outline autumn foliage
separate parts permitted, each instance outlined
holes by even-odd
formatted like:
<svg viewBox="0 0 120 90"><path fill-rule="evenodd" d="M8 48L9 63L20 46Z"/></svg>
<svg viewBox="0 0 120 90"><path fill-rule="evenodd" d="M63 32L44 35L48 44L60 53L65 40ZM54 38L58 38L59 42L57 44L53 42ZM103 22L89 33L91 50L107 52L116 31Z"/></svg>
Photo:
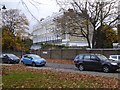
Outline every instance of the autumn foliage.
<svg viewBox="0 0 120 90"><path fill-rule="evenodd" d="M29 50L30 46L27 46L23 40L18 36L16 36L11 32L10 32L9 28L5 27L3 27L2 32L2 49L3 51L10 50L16 51L20 51L24 50L25 51ZM32 43L32 42L31 41L31 43Z"/></svg>

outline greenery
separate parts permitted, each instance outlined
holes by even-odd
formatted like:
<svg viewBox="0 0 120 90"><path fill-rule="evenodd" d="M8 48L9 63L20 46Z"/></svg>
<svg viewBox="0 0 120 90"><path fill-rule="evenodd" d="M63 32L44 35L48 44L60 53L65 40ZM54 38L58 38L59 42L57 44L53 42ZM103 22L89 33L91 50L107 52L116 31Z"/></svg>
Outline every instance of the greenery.
<svg viewBox="0 0 120 90"><path fill-rule="evenodd" d="M96 36L97 34L96 38L97 42L96 40L96 48L111 48L114 46L112 44L118 41L118 39L117 41L118 37L114 29L113 30L110 26L106 25L101 26L103 27L100 26L97 31Z"/></svg>
<svg viewBox="0 0 120 90"><path fill-rule="evenodd" d="M44 49L57 49L68 48L68 46L62 45L51 44L45 43L46 44L41 44L41 48Z"/></svg>
<svg viewBox="0 0 120 90"><path fill-rule="evenodd" d="M6 11L2 12L2 20L3 24L2 31L2 50L3 52L6 51L10 50L15 51L26 51L28 52L30 48L30 47L32 44L32 40L27 37L24 36L24 33L26 33L25 29L26 30L28 29L28 25L29 25L28 21L26 17L23 13L19 12L21 11L17 9L10 9L8 10L4 10Z"/></svg>
<svg viewBox="0 0 120 90"><path fill-rule="evenodd" d="M24 40L19 37L20 36L15 36L12 32L11 33L8 27L3 27L2 32L2 51L7 51L5 50L9 51L7 50L20 51L29 51L30 47L32 44L32 40L28 38L24 39Z"/></svg>
<svg viewBox="0 0 120 90"><path fill-rule="evenodd" d="M12 65L10 66L3 66L2 81L3 89L6 88L117 88L118 86L118 79L112 78L108 78L95 76L83 74L73 73L68 72L64 72L60 71L60 72L49 70L43 69L45 70L39 69L31 69L21 65Z"/></svg>

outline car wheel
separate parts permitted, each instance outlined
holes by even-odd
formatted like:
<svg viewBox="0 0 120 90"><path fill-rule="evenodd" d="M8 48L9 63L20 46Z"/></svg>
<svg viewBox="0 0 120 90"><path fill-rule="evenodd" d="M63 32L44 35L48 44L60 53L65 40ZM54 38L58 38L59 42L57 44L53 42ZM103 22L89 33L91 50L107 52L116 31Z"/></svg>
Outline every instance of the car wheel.
<svg viewBox="0 0 120 90"><path fill-rule="evenodd" d="M33 62L32 65L34 67L37 65Z"/></svg>
<svg viewBox="0 0 120 90"><path fill-rule="evenodd" d="M103 72L108 73L110 70L109 66L103 66Z"/></svg>
<svg viewBox="0 0 120 90"><path fill-rule="evenodd" d="M44 66L45 66L45 64L41 65Z"/></svg>
<svg viewBox="0 0 120 90"><path fill-rule="evenodd" d="M81 63L78 68L81 72L82 71L84 70L84 67Z"/></svg>

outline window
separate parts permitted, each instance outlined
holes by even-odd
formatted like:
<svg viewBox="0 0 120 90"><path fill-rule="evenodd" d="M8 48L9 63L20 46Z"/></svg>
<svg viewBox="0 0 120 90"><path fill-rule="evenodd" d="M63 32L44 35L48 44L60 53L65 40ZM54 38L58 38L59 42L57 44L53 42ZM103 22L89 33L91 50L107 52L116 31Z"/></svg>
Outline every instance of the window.
<svg viewBox="0 0 120 90"><path fill-rule="evenodd" d="M83 55L78 55L78 57L77 55L75 59L79 60L83 59Z"/></svg>
<svg viewBox="0 0 120 90"><path fill-rule="evenodd" d="M112 56L112 58L117 59L117 56Z"/></svg>
<svg viewBox="0 0 120 90"><path fill-rule="evenodd" d="M118 56L118 60L120 60L120 56Z"/></svg>
<svg viewBox="0 0 120 90"><path fill-rule="evenodd" d="M96 60L96 56L95 55L91 55L91 60Z"/></svg>
<svg viewBox="0 0 120 90"><path fill-rule="evenodd" d="M84 60L90 60L90 55L85 55L84 58Z"/></svg>
<svg viewBox="0 0 120 90"><path fill-rule="evenodd" d="M29 56L25 55L24 58L27 58Z"/></svg>
<svg viewBox="0 0 120 90"><path fill-rule="evenodd" d="M79 56L77 56L74 58L78 60L79 58Z"/></svg>
<svg viewBox="0 0 120 90"><path fill-rule="evenodd" d="M79 58L80 60L83 59L83 55L79 55Z"/></svg>

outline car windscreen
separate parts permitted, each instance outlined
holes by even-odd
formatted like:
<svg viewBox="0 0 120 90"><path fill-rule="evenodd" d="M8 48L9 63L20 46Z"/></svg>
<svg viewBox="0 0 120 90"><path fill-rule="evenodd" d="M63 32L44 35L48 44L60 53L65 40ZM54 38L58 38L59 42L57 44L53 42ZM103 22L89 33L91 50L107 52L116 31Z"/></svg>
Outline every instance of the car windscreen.
<svg viewBox="0 0 120 90"><path fill-rule="evenodd" d="M5 54L9 57L15 59L20 59L18 57L13 54Z"/></svg>
<svg viewBox="0 0 120 90"><path fill-rule="evenodd" d="M32 55L27 56L29 57L36 58L42 58L40 56L31 54Z"/></svg>
<svg viewBox="0 0 120 90"><path fill-rule="evenodd" d="M103 55L97 55L99 59L104 60L108 60L108 58Z"/></svg>

